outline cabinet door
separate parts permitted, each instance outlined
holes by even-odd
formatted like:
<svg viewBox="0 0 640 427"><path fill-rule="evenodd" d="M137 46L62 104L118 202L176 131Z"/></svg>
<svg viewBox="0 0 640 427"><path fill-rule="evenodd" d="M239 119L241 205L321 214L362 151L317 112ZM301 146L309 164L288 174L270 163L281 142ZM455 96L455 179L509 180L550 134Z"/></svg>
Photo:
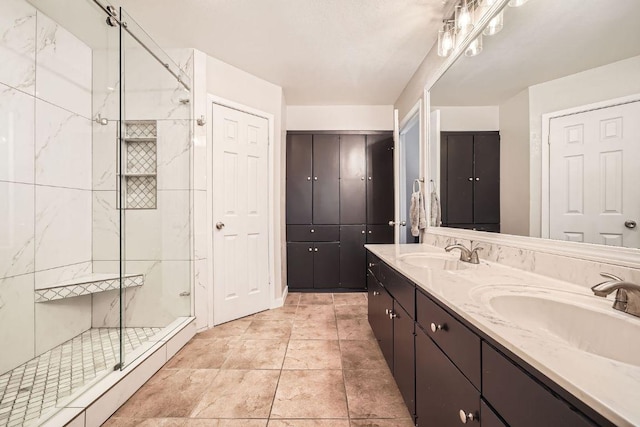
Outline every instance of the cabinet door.
<svg viewBox="0 0 640 427"><path fill-rule="evenodd" d="M394 228L386 224L384 225L367 225L366 244L383 244L394 243Z"/></svg>
<svg viewBox="0 0 640 427"><path fill-rule="evenodd" d="M286 220L288 224L312 224L312 135L287 135L286 184Z"/></svg>
<svg viewBox="0 0 640 427"><path fill-rule="evenodd" d="M480 410L480 394L448 358L419 327L416 331L416 413L418 426L456 427L461 424L459 412L463 410L466 414L471 413L478 419Z"/></svg>
<svg viewBox="0 0 640 427"><path fill-rule="evenodd" d="M393 357L394 364L393 373L397 384L411 415L415 416L415 344L414 337L415 324L413 320L405 310L394 300L393 339Z"/></svg>
<svg viewBox="0 0 640 427"><path fill-rule="evenodd" d="M340 226L340 287L354 289L365 289L366 285L366 252L364 245L366 242L366 227L363 225Z"/></svg>
<svg viewBox="0 0 640 427"><path fill-rule="evenodd" d="M313 287L321 289L324 288L338 288L340 277L340 242L317 243L317 241L314 245Z"/></svg>
<svg viewBox="0 0 640 427"><path fill-rule="evenodd" d="M386 224L394 219L394 179L393 156L393 135L385 134L379 135L367 135L367 224Z"/></svg>
<svg viewBox="0 0 640 427"><path fill-rule="evenodd" d="M369 296L368 303L368 317L370 325L387 363L390 369L393 371L393 321L389 318L388 311L393 309L393 300L389 294L373 275L369 274L368 279Z"/></svg>
<svg viewBox="0 0 640 427"><path fill-rule="evenodd" d="M485 223L490 224L498 224L500 221L500 138L498 133L490 133L486 134L479 134L474 136L474 165L475 169L474 174L475 179L474 184L474 222L477 224Z"/></svg>
<svg viewBox="0 0 640 427"><path fill-rule="evenodd" d="M447 219L446 217L447 224L458 223L473 223L473 182L473 155L473 134L449 134L443 137L446 145L447 165L446 167L447 175L441 179L446 185Z"/></svg>
<svg viewBox="0 0 640 427"><path fill-rule="evenodd" d="M340 224L362 224L366 223L366 141L364 135L340 135Z"/></svg>
<svg viewBox="0 0 640 427"><path fill-rule="evenodd" d="M560 424L564 427L593 427L594 425L573 408L531 377L519 367L485 342L482 343L482 367L483 371L482 390L483 396L509 425L521 427L555 426Z"/></svg>
<svg viewBox="0 0 640 427"><path fill-rule="evenodd" d="M303 243L291 242L287 244L287 280L289 288L296 289L313 288L314 255L312 243Z"/></svg>
<svg viewBox="0 0 640 427"><path fill-rule="evenodd" d="M339 224L339 135L313 135L313 224Z"/></svg>

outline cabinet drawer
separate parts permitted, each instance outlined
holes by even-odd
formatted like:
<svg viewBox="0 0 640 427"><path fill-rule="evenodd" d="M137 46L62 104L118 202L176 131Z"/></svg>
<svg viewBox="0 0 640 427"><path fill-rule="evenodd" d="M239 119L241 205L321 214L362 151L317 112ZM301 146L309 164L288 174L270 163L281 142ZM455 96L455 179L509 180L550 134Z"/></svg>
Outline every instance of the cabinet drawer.
<svg viewBox="0 0 640 427"><path fill-rule="evenodd" d="M594 427L594 425L571 407L565 401L560 399L508 359L485 342L482 346L483 368L483 375L482 394L509 425L521 427L532 427L562 425L564 427Z"/></svg>
<svg viewBox="0 0 640 427"><path fill-rule="evenodd" d="M308 242L338 241L339 239L339 226L315 225L287 225L287 241L292 242Z"/></svg>
<svg viewBox="0 0 640 427"><path fill-rule="evenodd" d="M417 292L417 322L448 356L479 391L481 384L481 341L479 337L421 292Z"/></svg>
<svg viewBox="0 0 640 427"><path fill-rule="evenodd" d="M369 272L379 281L381 280L380 274L380 270L381 260L370 252L368 250L367 252L367 267Z"/></svg>
<svg viewBox="0 0 640 427"><path fill-rule="evenodd" d="M410 281L390 267L385 264L381 264L380 271L381 276L380 280L382 284L404 309L412 319L415 319L415 285Z"/></svg>

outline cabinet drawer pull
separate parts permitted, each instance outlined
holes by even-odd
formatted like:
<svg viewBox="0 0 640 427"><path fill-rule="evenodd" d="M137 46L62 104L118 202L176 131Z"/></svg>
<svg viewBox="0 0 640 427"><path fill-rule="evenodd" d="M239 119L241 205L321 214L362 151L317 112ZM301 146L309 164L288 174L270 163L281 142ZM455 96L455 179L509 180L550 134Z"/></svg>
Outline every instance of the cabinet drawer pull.
<svg viewBox="0 0 640 427"><path fill-rule="evenodd" d="M473 413L466 413L462 408L459 412L459 416L462 423L465 424L469 421L477 421L478 419L477 415Z"/></svg>
<svg viewBox="0 0 640 427"><path fill-rule="evenodd" d="M318 252L318 248L314 248L314 251L317 252Z"/></svg>
<svg viewBox="0 0 640 427"><path fill-rule="evenodd" d="M310 176L306 178L308 179L306 180L311 181L311 177Z"/></svg>
<svg viewBox="0 0 640 427"><path fill-rule="evenodd" d="M310 229L310 233L315 233L315 230L314 229Z"/></svg>
<svg viewBox="0 0 640 427"><path fill-rule="evenodd" d="M308 251L311 252L314 250L312 248L308 248Z"/></svg>
<svg viewBox="0 0 640 427"><path fill-rule="evenodd" d="M392 311L394 310L390 310L389 314L389 318L392 319L396 318L397 316L397 314Z"/></svg>
<svg viewBox="0 0 640 427"><path fill-rule="evenodd" d="M431 331L435 333L441 330L443 330L445 329L445 325L435 324L436 323L431 323L430 326Z"/></svg>
<svg viewBox="0 0 640 427"><path fill-rule="evenodd" d="M380 292L378 291L373 291L373 296L379 296L380 294Z"/></svg>
<svg viewBox="0 0 640 427"><path fill-rule="evenodd" d="M367 265L370 267L374 267L376 264L371 262Z"/></svg>
<svg viewBox="0 0 640 427"><path fill-rule="evenodd" d="M392 312L392 309L385 309L385 314L388 315Z"/></svg>
<svg viewBox="0 0 640 427"><path fill-rule="evenodd" d="M318 179L317 175L315 178L314 176L314 180L317 181Z"/></svg>

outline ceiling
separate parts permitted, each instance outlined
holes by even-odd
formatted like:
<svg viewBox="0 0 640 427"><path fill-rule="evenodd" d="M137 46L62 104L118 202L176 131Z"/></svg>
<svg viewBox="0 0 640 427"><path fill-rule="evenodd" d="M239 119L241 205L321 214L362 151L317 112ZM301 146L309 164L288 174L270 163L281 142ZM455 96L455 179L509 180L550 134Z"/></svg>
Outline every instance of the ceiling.
<svg viewBox="0 0 640 427"><path fill-rule="evenodd" d="M193 47L263 79L283 87L288 105L358 105L393 104L436 40L438 28L448 2L441 0L124 0L110 0L112 4L122 6L163 48L180 47Z"/></svg>
<svg viewBox="0 0 640 427"><path fill-rule="evenodd" d="M531 0L522 7L505 9L505 22L503 30L496 35L484 38L484 48L479 56L460 58L435 85L431 92L432 106L497 105L515 95L527 87L634 56L640 55L640 0L618 0L614 2L599 0L565 1L551 0Z"/></svg>

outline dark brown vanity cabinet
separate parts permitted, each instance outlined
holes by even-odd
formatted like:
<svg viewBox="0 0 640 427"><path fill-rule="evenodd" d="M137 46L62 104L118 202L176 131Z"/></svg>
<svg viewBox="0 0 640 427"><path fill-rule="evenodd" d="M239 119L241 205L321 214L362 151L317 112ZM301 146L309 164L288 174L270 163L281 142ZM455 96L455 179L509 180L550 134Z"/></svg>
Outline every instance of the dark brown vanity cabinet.
<svg viewBox="0 0 640 427"><path fill-rule="evenodd" d="M438 300L372 254L368 252L369 310L369 322L409 409L419 427L453 427L463 423L485 427L533 427L548 426L591 427L600 426L613 427L613 424L536 370L526 365L502 346L466 322Z"/></svg>
<svg viewBox="0 0 640 427"><path fill-rule="evenodd" d="M484 231L500 232L500 137L498 132L441 132L441 198L443 226L472 229Z"/></svg>
<svg viewBox="0 0 640 427"><path fill-rule="evenodd" d="M415 360L415 310L414 287L406 288L409 282L384 264L380 263L376 257L370 256L369 261L370 267L368 271L369 295L368 318L372 329L411 415L415 416L416 389Z"/></svg>
<svg viewBox="0 0 640 427"><path fill-rule="evenodd" d="M347 290L366 290L366 243L393 243L395 229L387 223L393 219L394 205L393 170L393 140L391 132L341 134L333 133L289 132L287 138L286 212L288 253L294 256L288 256L288 284L291 289L308 290L316 289ZM338 255L335 259L333 250L322 261L336 260L334 264L327 266L330 271L321 281L308 271L309 261L295 243L304 242L330 242L337 243ZM312 246L314 275L318 274L318 255ZM326 235L323 227L330 227L332 235Z"/></svg>

